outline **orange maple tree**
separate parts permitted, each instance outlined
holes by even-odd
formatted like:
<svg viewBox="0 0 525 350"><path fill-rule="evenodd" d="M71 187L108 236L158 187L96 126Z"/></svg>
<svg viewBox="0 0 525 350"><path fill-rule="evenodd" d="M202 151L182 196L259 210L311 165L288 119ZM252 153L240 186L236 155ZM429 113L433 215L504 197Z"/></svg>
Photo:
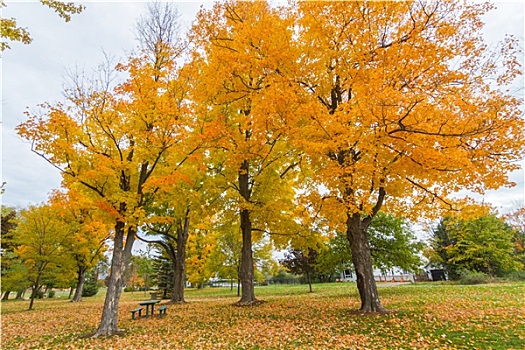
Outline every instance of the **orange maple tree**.
<svg viewBox="0 0 525 350"><path fill-rule="evenodd" d="M520 99L512 96L502 88L513 81L520 72L515 39L509 37L502 43L500 52L492 54L483 41L481 16L492 7L488 4L468 4L450 1L297 3L297 43L303 53L300 60L301 75L296 78L306 94L310 95L309 123L299 131L304 137L301 144L313 167L311 186L304 200L315 203L322 213L336 227L345 232L350 243L361 301L361 312L385 311L380 302L373 275L367 231L373 217L381 210L415 217L457 208L449 196L462 189L483 194L484 190L511 184L507 177L508 172L520 167L516 162L524 156L523 122Z"/></svg>
<svg viewBox="0 0 525 350"><path fill-rule="evenodd" d="M100 209L111 215L114 223L113 236L113 251L108 289L101 322L94 336L118 334L118 305L123 285L122 277L131 254L131 249L136 238L137 228L146 218L144 207L155 188L145 186L148 180L165 165L169 151L179 145L187 133L186 123L188 115L184 94L175 77L176 67L172 59L159 66L144 57L131 57L128 63L119 65L118 69L129 74L129 78L115 87L111 86L110 79L84 84L80 82L67 92L68 102L43 105L44 115L31 115L27 121L18 127L19 134L33 143L33 149L62 172L65 186L81 185L85 197ZM163 56L170 47L166 47L158 53Z"/></svg>

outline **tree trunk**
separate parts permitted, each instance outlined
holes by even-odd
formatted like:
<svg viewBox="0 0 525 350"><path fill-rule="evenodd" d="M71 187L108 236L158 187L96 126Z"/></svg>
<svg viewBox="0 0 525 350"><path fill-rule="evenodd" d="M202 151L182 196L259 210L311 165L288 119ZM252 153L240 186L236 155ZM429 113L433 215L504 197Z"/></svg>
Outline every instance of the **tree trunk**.
<svg viewBox="0 0 525 350"><path fill-rule="evenodd" d="M252 225L250 217L250 211L247 209L240 209L240 223L242 234L242 245L240 269L240 277L242 289L241 298L237 304L250 304L258 301L255 297L253 279L254 281L254 270L252 246ZM250 202L251 192L249 184L249 164L246 159L239 170L238 180L240 193L243 198L246 202Z"/></svg>
<svg viewBox="0 0 525 350"><path fill-rule="evenodd" d="M2 299L2 301L7 301L9 298L9 294L10 296L11 291L6 291L3 296Z"/></svg>
<svg viewBox="0 0 525 350"><path fill-rule="evenodd" d="M349 241L352 255L352 261L356 272L357 282L357 286L361 301L361 306L360 311L365 312L378 312L382 313L387 311L381 304L379 299L376 282L374 278L370 247L367 234L367 230L369 223L363 221L359 214L348 215L347 222L347 237Z"/></svg>
<svg viewBox="0 0 525 350"><path fill-rule="evenodd" d="M173 290L172 295L171 303L185 303L184 293L185 287L186 247L188 238L189 228L189 211L188 209L184 222L184 226L179 220L177 231L177 248L175 253L176 255L174 270Z"/></svg>
<svg viewBox="0 0 525 350"><path fill-rule="evenodd" d="M241 228L243 241L241 259L240 277L241 283L241 298L239 301L240 304L251 303L256 301L253 282L254 276L253 256L252 249L252 239L251 222L248 210L241 210Z"/></svg>
<svg viewBox="0 0 525 350"><path fill-rule="evenodd" d="M30 297L30 301L29 310L33 310L34 298L35 300L36 296L37 293L40 289L39 282L40 284L40 274L38 274L35 283L32 287L32 292Z"/></svg>
<svg viewBox="0 0 525 350"><path fill-rule="evenodd" d="M78 276L77 283L74 296L71 302L78 302L82 300L82 293L85 280L85 276L87 271L87 267L85 266L80 266L78 270Z"/></svg>
<svg viewBox="0 0 525 350"><path fill-rule="evenodd" d="M125 224L118 220L115 226L115 232L114 247L109 277L109 281L103 310L100 324L93 337L104 336L111 336L122 332L118 327L118 309L120 297L124 286L124 275L128 261L131 255L131 250L135 237L135 229L132 227L128 228L127 238L124 241L124 228Z"/></svg>
<svg viewBox="0 0 525 350"><path fill-rule="evenodd" d="M22 289L18 291L15 299L19 300L24 298L23 297L23 296L25 292L25 289Z"/></svg>
<svg viewBox="0 0 525 350"><path fill-rule="evenodd" d="M74 292L76 288L74 287L70 287L69 296L68 294L68 299L71 299L73 295L73 291Z"/></svg>
<svg viewBox="0 0 525 350"><path fill-rule="evenodd" d="M307 275L307 279L309 286L309 292L311 293L313 292L311 278L310 274L307 270L306 275Z"/></svg>

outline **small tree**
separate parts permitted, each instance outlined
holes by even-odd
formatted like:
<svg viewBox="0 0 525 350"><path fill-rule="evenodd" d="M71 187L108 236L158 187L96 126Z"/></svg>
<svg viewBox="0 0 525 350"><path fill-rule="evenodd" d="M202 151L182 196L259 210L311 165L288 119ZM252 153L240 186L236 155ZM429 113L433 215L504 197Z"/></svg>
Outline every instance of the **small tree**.
<svg viewBox="0 0 525 350"><path fill-rule="evenodd" d="M306 278L309 285L309 291L313 293L312 284L312 276L315 272L315 268L317 261L318 255L319 255L317 251L309 247L308 250L304 251L300 249L293 249L293 248L284 253L284 259L279 260L280 264L284 266L290 273L298 275L305 275Z"/></svg>
<svg viewBox="0 0 525 350"><path fill-rule="evenodd" d="M81 296L84 297L90 297L95 295L98 293L99 287L98 281L95 278L93 271L86 274L83 287Z"/></svg>
<svg viewBox="0 0 525 350"><path fill-rule="evenodd" d="M14 251L22 260L27 270L26 278L30 282L32 290L30 301L29 310L33 309L34 300L41 288L44 280L50 276L54 270L65 265L66 261L70 256L64 251L64 244L71 234L70 228L60 217L57 211L49 205L40 205L31 207L21 212L20 219L14 234L15 240L18 246Z"/></svg>

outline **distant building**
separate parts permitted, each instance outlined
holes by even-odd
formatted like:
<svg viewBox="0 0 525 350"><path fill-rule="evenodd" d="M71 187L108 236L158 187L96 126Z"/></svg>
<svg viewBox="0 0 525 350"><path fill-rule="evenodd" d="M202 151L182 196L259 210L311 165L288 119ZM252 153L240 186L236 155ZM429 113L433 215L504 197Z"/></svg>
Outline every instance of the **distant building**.
<svg viewBox="0 0 525 350"><path fill-rule="evenodd" d="M374 277L376 282L414 282L415 278L414 274L408 272L397 268L394 268L387 272L384 272L378 269L374 269ZM356 282L356 276L353 269L349 268L341 271L338 281L343 282Z"/></svg>

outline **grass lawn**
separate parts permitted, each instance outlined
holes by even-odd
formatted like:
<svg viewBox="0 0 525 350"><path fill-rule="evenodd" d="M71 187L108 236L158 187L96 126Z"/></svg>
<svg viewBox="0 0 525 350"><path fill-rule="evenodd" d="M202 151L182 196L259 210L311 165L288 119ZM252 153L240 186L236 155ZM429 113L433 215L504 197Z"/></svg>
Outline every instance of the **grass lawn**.
<svg viewBox="0 0 525 350"><path fill-rule="evenodd" d="M355 283L314 285L314 293L308 293L306 285L256 287L256 296L266 303L248 307L232 306L239 298L227 288L197 290L189 289L186 293L187 304L169 306L166 317L131 320L130 310L138 306L137 302L149 298L144 292L123 293L120 305L120 327L127 331L125 335L111 338L85 339L81 335L93 332L99 323L104 295L87 298L82 303L71 303L64 299L35 300L35 311L26 311L29 301L8 301L1 304L1 322L2 330L1 349L282 349L525 349L525 283L466 286L441 284L380 285L380 295L383 305L394 312L387 315L364 316L349 312L360 307Z"/></svg>

